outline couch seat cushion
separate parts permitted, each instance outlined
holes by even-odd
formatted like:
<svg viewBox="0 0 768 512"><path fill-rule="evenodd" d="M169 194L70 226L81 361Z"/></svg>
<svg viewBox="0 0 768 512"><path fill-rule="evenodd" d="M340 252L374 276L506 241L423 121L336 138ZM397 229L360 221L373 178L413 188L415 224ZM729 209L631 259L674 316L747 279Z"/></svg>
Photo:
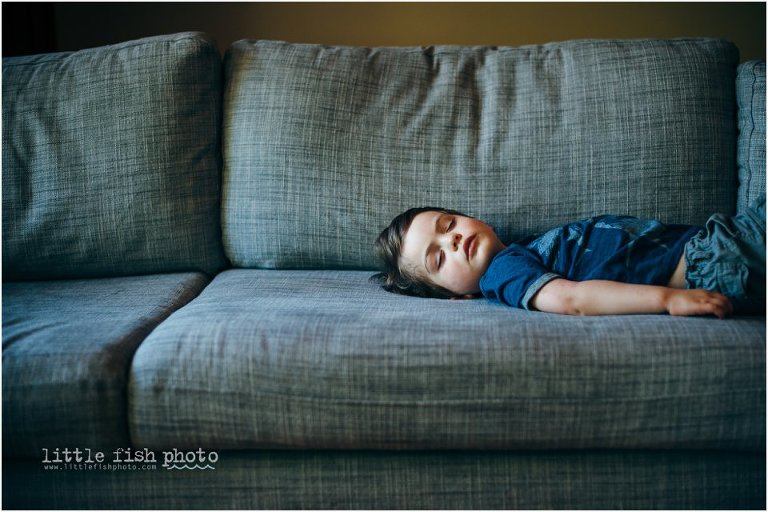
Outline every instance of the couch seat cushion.
<svg viewBox="0 0 768 512"><path fill-rule="evenodd" d="M126 384L130 363L136 348L151 330L172 312L192 299L208 283L208 278L199 273L175 274L86 280L4 283L2 293L2 349L3 445L4 455L40 457L42 448L90 448L95 451L129 446L126 416Z"/></svg>
<svg viewBox="0 0 768 512"><path fill-rule="evenodd" d="M572 317L510 309L484 300L452 301L410 298L388 294L367 281L369 271L280 271L235 269L219 274L201 295L158 327L136 351L129 388L129 418L133 443L155 449L281 447L414 449L419 448L679 448L762 449L765 445L765 317L728 319L671 317L664 315Z"/></svg>

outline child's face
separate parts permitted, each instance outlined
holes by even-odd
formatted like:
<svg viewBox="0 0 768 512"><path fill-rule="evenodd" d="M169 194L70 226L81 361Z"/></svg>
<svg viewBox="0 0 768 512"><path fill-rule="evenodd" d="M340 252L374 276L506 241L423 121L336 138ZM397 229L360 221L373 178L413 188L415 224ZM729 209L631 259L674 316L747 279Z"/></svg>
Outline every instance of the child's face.
<svg viewBox="0 0 768 512"><path fill-rule="evenodd" d="M402 264L406 265L419 276L460 295L472 295L480 292L479 283L481 278L494 256L504 248L492 228L483 222L472 218L433 211L419 213L414 219L404 237L401 252Z"/></svg>

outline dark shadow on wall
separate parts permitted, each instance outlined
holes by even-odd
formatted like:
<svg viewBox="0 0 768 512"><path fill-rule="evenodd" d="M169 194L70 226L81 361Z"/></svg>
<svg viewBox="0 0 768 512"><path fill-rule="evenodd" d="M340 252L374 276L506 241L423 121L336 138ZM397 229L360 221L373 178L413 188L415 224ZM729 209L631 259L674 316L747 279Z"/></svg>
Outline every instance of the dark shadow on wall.
<svg viewBox="0 0 768 512"><path fill-rule="evenodd" d="M278 2L160 2L107 2L3 3L3 56L60 51L73 51L151 36L187 31L203 31L215 40L221 53L238 39L270 39L301 43L362 46L426 46L438 44L514 46L578 39L630 39L690 37L715 37L733 41L740 48L741 60L765 59L765 2L646 2L570 2L530 3L526 2L476 3L376 2L372 3Z"/></svg>
<svg viewBox="0 0 768 512"><path fill-rule="evenodd" d="M50 3L11 3L3 2L2 7L2 56L7 57L52 52L56 51L55 23L54 4Z"/></svg>

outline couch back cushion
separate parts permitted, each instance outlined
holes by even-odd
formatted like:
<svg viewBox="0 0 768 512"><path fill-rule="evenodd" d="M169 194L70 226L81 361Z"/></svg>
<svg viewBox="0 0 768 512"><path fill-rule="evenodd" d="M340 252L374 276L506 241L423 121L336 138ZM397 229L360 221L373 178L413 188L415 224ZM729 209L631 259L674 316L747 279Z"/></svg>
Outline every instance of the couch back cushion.
<svg viewBox="0 0 768 512"><path fill-rule="evenodd" d="M754 60L742 64L738 67L736 86L738 109L738 150L737 155L739 184L738 195L738 209L742 210L760 196L765 194L766 180L766 69L764 60Z"/></svg>
<svg viewBox="0 0 768 512"><path fill-rule="evenodd" d="M372 243L395 215L413 206L439 206L456 209L489 222L505 242L532 235L566 222L601 213L626 214L701 225L712 211L734 212L736 201L736 168L735 77L739 51L731 43L709 39L684 39L665 41L576 41L536 46L495 48L481 47L377 48L333 47L264 41L239 41L229 49L225 58L224 152L222 223L225 252L235 266L270 268L375 268Z"/></svg>
<svg viewBox="0 0 768 512"><path fill-rule="evenodd" d="M145 39L83 51L3 59L2 193L3 279L39 279L108 276L192 270L215 272L225 263L220 237L220 169L221 61L216 47L202 34L186 33Z"/></svg>

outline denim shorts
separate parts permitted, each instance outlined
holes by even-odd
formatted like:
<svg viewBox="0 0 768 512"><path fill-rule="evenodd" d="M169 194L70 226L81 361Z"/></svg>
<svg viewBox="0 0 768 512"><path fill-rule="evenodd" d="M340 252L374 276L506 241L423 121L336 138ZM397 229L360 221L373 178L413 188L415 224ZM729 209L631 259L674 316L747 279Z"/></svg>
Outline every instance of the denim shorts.
<svg viewBox="0 0 768 512"><path fill-rule="evenodd" d="M765 246L766 207L764 194L740 214L734 215L714 214L708 220L704 228L688 242L685 248L685 255L687 267L685 277L687 288L700 288L721 293L729 298L736 314L765 314L766 302L766 258Z"/></svg>

